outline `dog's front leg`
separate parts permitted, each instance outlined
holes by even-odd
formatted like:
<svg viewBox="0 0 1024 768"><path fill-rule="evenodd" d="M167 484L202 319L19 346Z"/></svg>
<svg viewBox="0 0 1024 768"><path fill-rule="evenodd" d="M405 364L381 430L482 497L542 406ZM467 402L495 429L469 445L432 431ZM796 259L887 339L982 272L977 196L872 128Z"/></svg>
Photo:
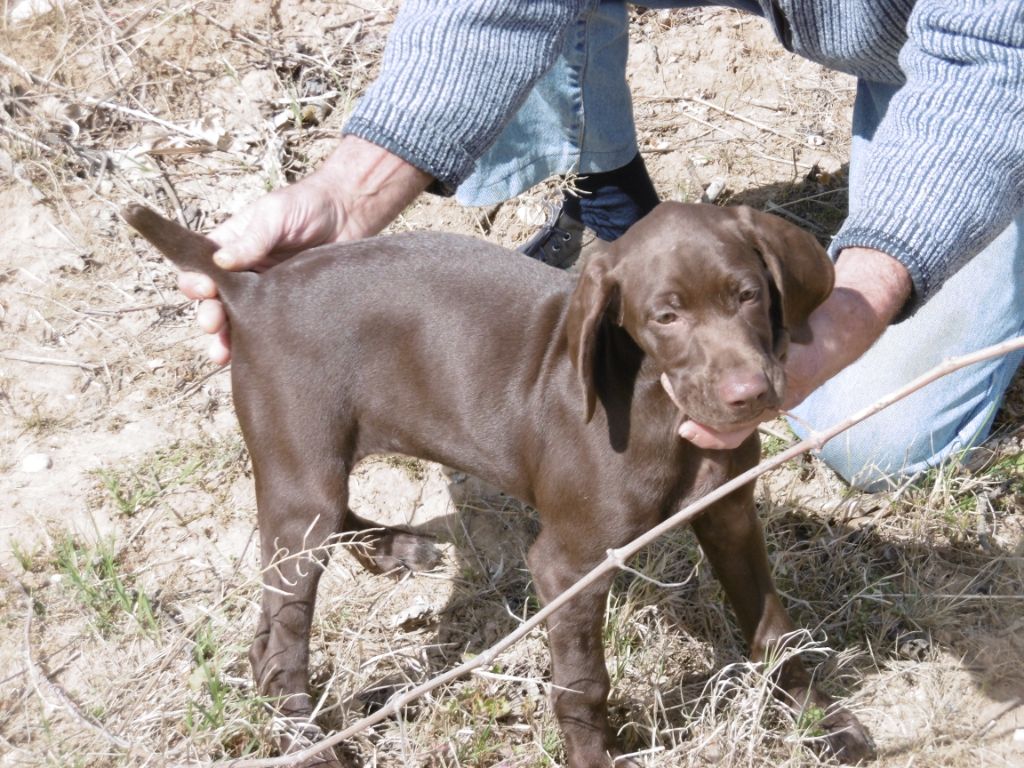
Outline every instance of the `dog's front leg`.
<svg viewBox="0 0 1024 768"><path fill-rule="evenodd" d="M785 644L784 636L796 629L783 606L773 583L761 525L757 517L753 497L753 486L749 484L713 506L693 523L693 528L703 549L732 604L750 649L751 659L761 661L769 651L779 649ZM868 732L850 712L835 705L832 699L812 685L811 677L800 659L793 657L785 662L779 672L778 685L796 708L812 705L821 708L827 714L819 724L830 752L842 762L853 763L872 758L875 746Z"/></svg>
<svg viewBox="0 0 1024 768"><path fill-rule="evenodd" d="M589 587L550 617L547 622L552 670L552 703L564 736L568 768L602 768L612 765L613 756L618 754L607 721L607 699L610 687L603 651L602 631L607 595L614 576L610 575ZM567 551L566 543L554 527L545 527L529 551L528 562L539 597L546 603L570 587L596 563L577 563ZM633 765L620 760L616 765Z"/></svg>

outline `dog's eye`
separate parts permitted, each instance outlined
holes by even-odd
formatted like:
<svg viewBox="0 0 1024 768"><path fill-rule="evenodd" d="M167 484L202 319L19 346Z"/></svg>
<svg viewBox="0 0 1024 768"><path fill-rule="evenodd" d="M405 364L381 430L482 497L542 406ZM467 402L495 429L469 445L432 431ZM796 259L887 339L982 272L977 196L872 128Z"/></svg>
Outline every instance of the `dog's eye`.
<svg viewBox="0 0 1024 768"><path fill-rule="evenodd" d="M759 290L755 288L747 288L740 292L738 297L740 302L745 303L750 303L757 300L759 296Z"/></svg>
<svg viewBox="0 0 1024 768"><path fill-rule="evenodd" d="M674 311L668 310L664 310L657 313L654 319L659 324L666 325L674 323L678 319L678 315Z"/></svg>

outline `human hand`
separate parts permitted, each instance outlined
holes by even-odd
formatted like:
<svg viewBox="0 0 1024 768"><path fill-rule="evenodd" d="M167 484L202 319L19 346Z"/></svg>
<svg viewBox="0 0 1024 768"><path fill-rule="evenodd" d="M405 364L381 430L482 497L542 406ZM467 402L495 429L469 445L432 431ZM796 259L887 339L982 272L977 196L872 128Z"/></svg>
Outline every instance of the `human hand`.
<svg viewBox="0 0 1024 768"><path fill-rule="evenodd" d="M314 174L300 182L273 192L259 199L209 233L209 237L221 246L214 256L214 261L224 269L263 271L305 248L338 240L345 220L345 211L318 176ZM179 275L178 288L190 298L203 299L197 313L197 323L204 332L214 335L207 352L213 362L222 366L230 360L229 333L226 315L213 280L207 274L184 272Z"/></svg>
<svg viewBox="0 0 1024 768"><path fill-rule="evenodd" d="M353 136L345 136L332 154L317 171L295 184L275 191L259 199L209 233L209 237L223 247L213 256L218 265L226 269L263 271L301 251L319 245L368 237L379 232L431 182L430 176L382 148ZM179 287L189 298L202 300L197 313L197 323L204 332L215 335L208 348L212 362L223 365L230 360L229 334L226 315L212 279L205 275L186 272L179 276Z"/></svg>
<svg viewBox="0 0 1024 768"><path fill-rule="evenodd" d="M912 290L912 282L905 267L886 253L867 248L849 248L842 251L837 261L835 287L827 300L813 312L809 319L812 341L808 344L791 344L786 363L787 385L783 408L792 409L823 383L860 357L881 335L905 304ZM756 429L759 422L743 425L725 433L689 420L680 425L679 435L704 449L721 450L736 448ZM764 413L760 421L770 420L778 414Z"/></svg>

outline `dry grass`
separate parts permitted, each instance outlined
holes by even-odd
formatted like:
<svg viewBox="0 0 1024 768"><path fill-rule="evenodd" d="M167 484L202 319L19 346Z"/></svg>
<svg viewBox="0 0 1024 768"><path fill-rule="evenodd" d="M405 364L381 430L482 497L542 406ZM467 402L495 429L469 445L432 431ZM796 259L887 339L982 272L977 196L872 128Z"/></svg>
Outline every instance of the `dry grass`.
<svg viewBox="0 0 1024 768"><path fill-rule="evenodd" d="M169 2L75 4L0 30L0 202L10 213L0 250L0 491L6 500L0 558L0 766L204 765L225 757L270 754L272 724L251 682L246 654L260 588L251 479L231 411L227 378L204 362L189 306L175 291L172 269L129 236L114 212L127 201L143 200L204 229L261 192L305 173L328 150L351 102L373 76L394 4ZM898 493L867 496L846 492L812 458L792 464L762 483L758 493L777 580L805 633L800 644L830 686L874 730L884 766L1020 766L1024 752L1010 737L1022 723L1024 528L1019 386L999 415L1002 434L981 468L949 467ZM745 202L776 211L827 237L845 212L844 166L852 83L780 53L760 23L730 12L640 13L634 24L633 67L641 141L659 189L667 197ZM324 578L313 642L313 669L322 725L333 729L380 705L393 693L486 648L537 609L523 559L537 525L530 511L465 477L419 462L387 460L360 469L357 497L369 517L422 524L439 537L446 561L436 573L400 582L365 575L339 550ZM815 766L814 722L797 722L771 697L766 668L747 664L734 622L692 536L682 531L649 549L615 583L605 632L615 721L623 742L650 766ZM535 633L487 670L426 698L349 744L368 766L547 766L561 761L560 738L545 699L548 658L542 633ZM546 188L483 214L429 199L406 212L394 227L474 231L504 245L520 241L541 216ZM34 476L20 471L22 459L35 451L53 456L54 469Z"/></svg>

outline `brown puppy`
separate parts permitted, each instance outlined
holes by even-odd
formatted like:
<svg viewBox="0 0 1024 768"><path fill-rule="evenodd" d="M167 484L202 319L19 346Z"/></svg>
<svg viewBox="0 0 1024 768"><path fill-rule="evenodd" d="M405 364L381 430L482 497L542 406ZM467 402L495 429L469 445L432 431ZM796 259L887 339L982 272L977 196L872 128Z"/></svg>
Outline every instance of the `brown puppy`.
<svg viewBox="0 0 1024 768"><path fill-rule="evenodd" d="M469 237L425 233L398 235L312 249L262 274L224 272L212 264L213 243L137 206L126 211L125 218L181 268L208 273L216 282L230 318L234 401L254 467L265 578L262 618L250 655L258 685L302 733L312 711L307 686L310 621L327 545L341 532L364 531L369 545L361 560L373 570L431 565L431 550L412 534L372 527L348 510L347 475L368 454L394 452L425 458L474 474L540 510L541 530L527 557L536 587L544 601L561 593L605 556L689 502L755 464L760 450L756 433L735 451L704 451L676 436L685 417L725 429L746 423L779 406L784 392L783 363L790 338L807 334L807 316L830 293L833 271L815 239L780 219L747 209L665 203L586 265L579 279ZM607 722L608 680L600 634L610 576L558 611L549 625L554 707L564 733L570 768L609 766L617 750ZM736 612L756 660L794 628L773 586L750 484L714 505L692 525ZM812 686L808 672L794 659L781 670L779 686L799 707L809 702L830 712L822 724L832 751L847 762L866 758L874 747L859 721ZM298 736L282 740L285 751L303 742Z"/></svg>

